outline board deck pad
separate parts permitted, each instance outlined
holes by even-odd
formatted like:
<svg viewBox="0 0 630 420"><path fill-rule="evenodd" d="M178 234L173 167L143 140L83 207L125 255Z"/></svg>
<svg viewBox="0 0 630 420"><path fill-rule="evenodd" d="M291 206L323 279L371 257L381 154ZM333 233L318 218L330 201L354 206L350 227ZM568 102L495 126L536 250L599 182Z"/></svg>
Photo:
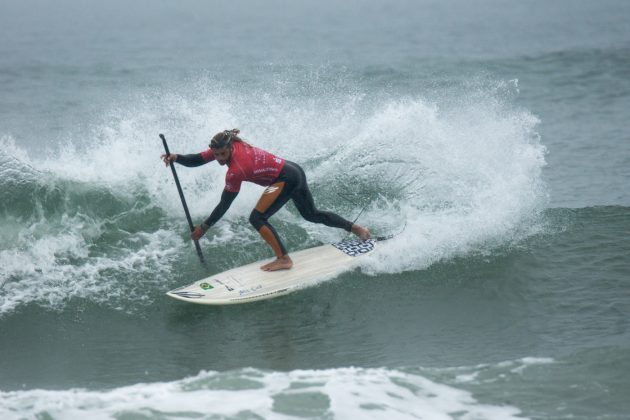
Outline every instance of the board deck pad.
<svg viewBox="0 0 630 420"><path fill-rule="evenodd" d="M188 302L199 304L220 305L243 303L273 298L335 277L343 272L354 268L357 264L357 258L370 253L375 249L376 244L374 240L363 241L358 239L354 239L315 247L291 253L293 268L289 270L282 270L271 272L262 271L260 267L271 260L259 261L216 274L200 280L189 285L172 290L166 293L170 297Z"/></svg>

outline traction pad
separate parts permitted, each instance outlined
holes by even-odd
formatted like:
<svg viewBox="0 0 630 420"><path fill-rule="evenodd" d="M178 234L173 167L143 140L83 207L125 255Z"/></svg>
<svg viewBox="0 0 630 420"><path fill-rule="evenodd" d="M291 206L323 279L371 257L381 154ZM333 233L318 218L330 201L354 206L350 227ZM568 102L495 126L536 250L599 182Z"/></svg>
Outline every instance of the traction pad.
<svg viewBox="0 0 630 420"><path fill-rule="evenodd" d="M354 257L367 253L371 251L375 248L375 241L371 239L365 241L356 239L357 240L347 240L340 242L331 244L336 248L348 255Z"/></svg>

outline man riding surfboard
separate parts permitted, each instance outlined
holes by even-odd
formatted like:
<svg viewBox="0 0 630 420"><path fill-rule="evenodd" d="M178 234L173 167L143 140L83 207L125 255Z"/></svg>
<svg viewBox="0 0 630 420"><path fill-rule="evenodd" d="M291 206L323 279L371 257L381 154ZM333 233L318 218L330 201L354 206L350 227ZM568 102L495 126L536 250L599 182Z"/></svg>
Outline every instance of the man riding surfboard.
<svg viewBox="0 0 630 420"><path fill-rule="evenodd" d="M238 194L243 180L267 187L250 215L249 221L274 251L277 259L262 266L263 271L273 271L292 268L293 263L280 237L268 220L274 214L291 198L303 218L311 222L344 229L366 240L370 238L370 233L367 228L351 222L331 212L321 211L316 208L303 170L298 164L278 157L266 151L249 144L239 137L239 129L221 131L213 137L208 149L200 153L184 155L170 154L160 156L167 166L173 161L188 167L196 167L216 160L219 164L228 166L224 189L219 203L208 218L200 225L196 226L191 236L193 240L199 240L225 213Z"/></svg>

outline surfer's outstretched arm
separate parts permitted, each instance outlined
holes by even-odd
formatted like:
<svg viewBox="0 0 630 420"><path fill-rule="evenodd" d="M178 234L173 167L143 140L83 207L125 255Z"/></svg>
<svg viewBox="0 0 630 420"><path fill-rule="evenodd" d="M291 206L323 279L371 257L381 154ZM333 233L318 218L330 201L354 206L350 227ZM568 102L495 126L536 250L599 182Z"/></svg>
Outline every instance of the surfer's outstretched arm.
<svg viewBox="0 0 630 420"><path fill-rule="evenodd" d="M193 240L199 240L211 226L213 226L224 215L231 205L231 204L238 194L238 192L232 192L224 190L221 196L221 200L215 208L209 217L200 225L196 226L191 236Z"/></svg>
<svg viewBox="0 0 630 420"><path fill-rule="evenodd" d="M171 162L176 162L184 166L191 167L196 167L210 162L210 160L206 160L201 153L184 155L172 153L168 155L164 154L160 156L167 166L171 164Z"/></svg>

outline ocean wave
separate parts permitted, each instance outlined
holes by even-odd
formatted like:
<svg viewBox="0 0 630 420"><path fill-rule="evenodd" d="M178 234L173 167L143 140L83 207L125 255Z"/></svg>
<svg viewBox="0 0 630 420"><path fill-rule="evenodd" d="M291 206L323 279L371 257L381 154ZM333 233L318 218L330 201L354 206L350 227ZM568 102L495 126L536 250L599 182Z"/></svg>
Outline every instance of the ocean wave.
<svg viewBox="0 0 630 420"><path fill-rule="evenodd" d="M480 403L467 391L431 380L418 374L383 368L342 368L322 370L299 370L288 372L270 372L249 368L230 372L201 372L197 376L171 382L139 384L101 391L81 389L59 390L37 390L0 392L0 414L4 419L31 418L67 419L72 418L108 419L119 418L147 418L174 419L195 417L214 418L264 418L285 419L306 418L441 419L447 418L522 419L518 407Z"/></svg>
<svg viewBox="0 0 630 420"><path fill-rule="evenodd" d="M49 303L49 296L25 291L34 276L51 285L50 296L81 296L96 283L112 291L150 270L182 270L182 265L171 268L152 256L161 255L165 261L188 252L187 229L170 173L160 161L161 145L157 133L165 133L172 152L187 153L203 151L210 136L217 130L238 125L249 142L304 165L318 206L354 219L365 206L360 222L379 234L405 230L366 259L361 269L368 274L393 273L425 269L433 263L519 241L539 231L540 214L546 202L546 189L541 177L546 152L536 131L538 119L528 111L513 105L517 82L485 82L422 97L393 97L389 94L363 92L358 88L331 89L317 80L304 84L275 81L275 85L248 92L199 80L181 93L162 92L140 96L125 104L115 104L91 130L81 129L80 139L67 132L57 143L57 150L33 157L5 137L3 147L7 152L1 163L3 204L0 225L6 226L0 251L2 308L13 308L32 299ZM257 186L245 185L229 212L201 243L225 263L240 265L268 256L269 252L246 221L261 192ZM179 173L195 224L206 217L217 202L223 187L224 168L216 164L194 169L180 167ZM291 250L337 240L345 233L304 221L290 205L274 217ZM129 270L127 261L144 261L142 271ZM183 277L199 274L184 268Z"/></svg>

